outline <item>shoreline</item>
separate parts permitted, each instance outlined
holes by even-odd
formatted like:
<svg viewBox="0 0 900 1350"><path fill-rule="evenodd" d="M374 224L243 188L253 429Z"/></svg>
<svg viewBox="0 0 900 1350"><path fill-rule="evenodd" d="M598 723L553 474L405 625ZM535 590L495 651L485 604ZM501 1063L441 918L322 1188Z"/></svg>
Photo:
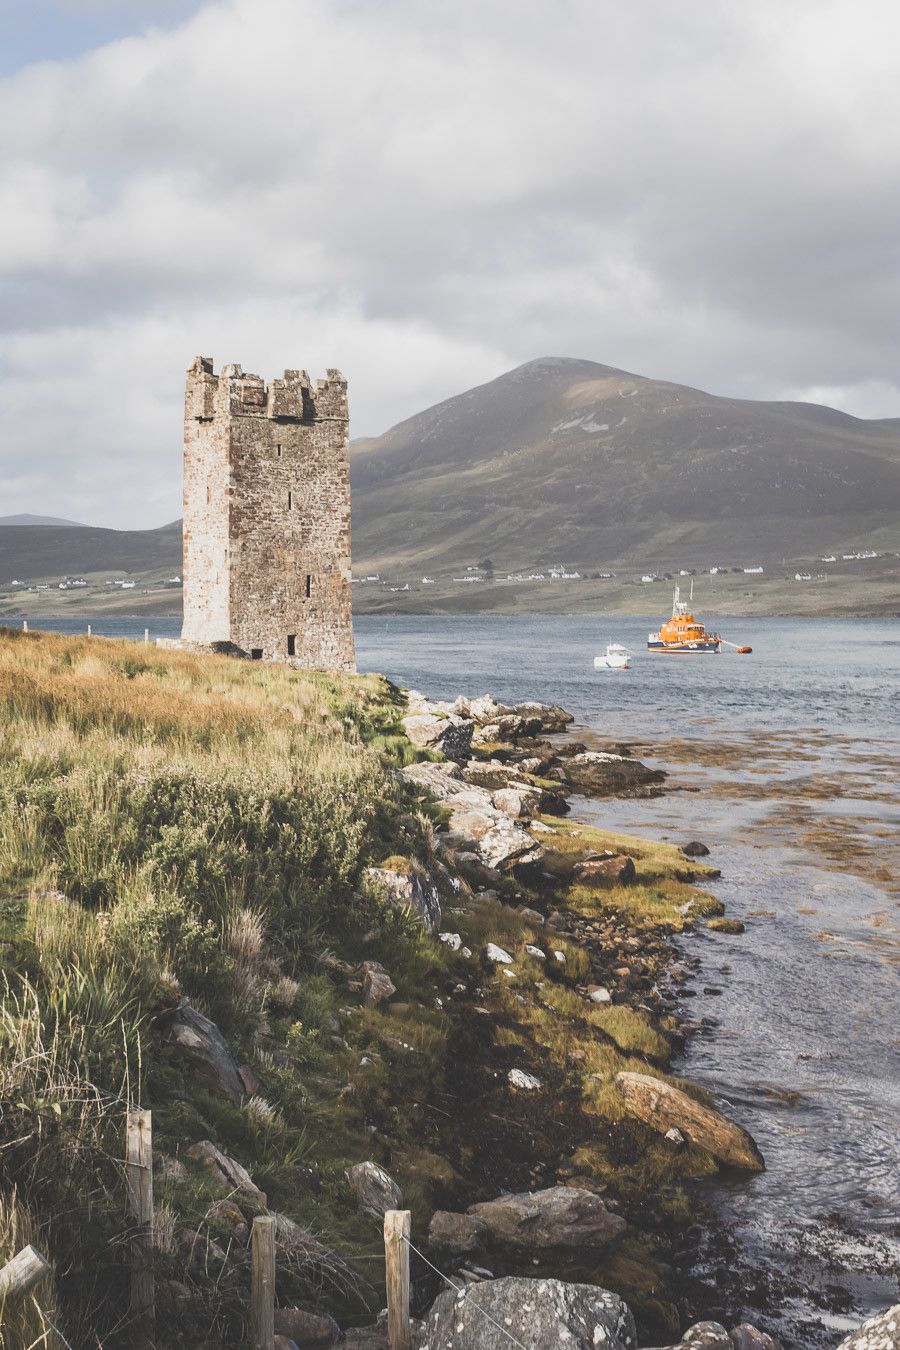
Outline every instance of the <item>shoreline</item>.
<svg viewBox="0 0 900 1350"><path fill-rule="evenodd" d="M579 1186L602 1195L606 1204L629 1221L627 1256L612 1254L605 1268L594 1266L590 1279L617 1289L635 1311L643 1335L663 1336L701 1318L735 1319L742 1307L733 1294L726 1301L708 1288L702 1269L704 1251L715 1245L736 1250L699 1189L707 1177L712 1185L721 1165L682 1138L671 1144L622 1110L608 1073L580 1073L578 1062L590 1057L590 1037L609 1033L587 1023L561 1054L551 1035L536 1043L529 1035L533 1014L527 978L516 983L518 1010L498 987L509 968L481 989L481 1006L461 1017L468 1057L500 1075L522 1066L522 1050L532 1052L524 1071L553 1084L554 1102L548 1110L536 1090L526 1117L533 1141L529 1158L518 1157L507 1138L503 1168L481 1163L482 1172L447 1193L453 1208L477 1203L500 1191L522 1191L541 1185ZM565 783L567 817L540 815L537 821L545 853L539 876L499 883L500 905L541 918L530 934L533 942L571 944L587 961L578 999L566 1000L565 1017L577 1024L584 1004L584 987L603 979L611 1016L633 1021L612 1051L630 1069L669 1081L711 1106L713 1102L701 1088L679 1077L678 1063L689 1036L699 1030L683 1009L686 987L701 963L679 939L704 917L729 928L720 902L697 886L719 874L673 846L597 829L578 818L579 795ZM636 888L647 887L646 856L657 857L655 903L633 910L629 884L602 887L592 896L573 884L553 855L563 842L571 861L612 849L637 863ZM507 764L530 763L538 746L493 742L482 755L492 763L502 754ZM558 762L540 769L543 776L572 758L565 732L543 743ZM491 1012L506 1045L520 1056L499 1054L490 1034L478 1026L485 1010ZM611 795L655 795L663 790L658 781L645 781L634 787L613 789ZM469 1134L485 1129L470 1105L465 1118ZM514 1262L489 1262L493 1273L518 1273ZM559 1263L541 1263L535 1274L561 1274ZM569 1262L564 1278L577 1278L580 1270ZM449 705L425 703L438 717ZM725 1176L738 1179L742 1172L725 1166ZM626 754L627 767L640 767Z"/></svg>

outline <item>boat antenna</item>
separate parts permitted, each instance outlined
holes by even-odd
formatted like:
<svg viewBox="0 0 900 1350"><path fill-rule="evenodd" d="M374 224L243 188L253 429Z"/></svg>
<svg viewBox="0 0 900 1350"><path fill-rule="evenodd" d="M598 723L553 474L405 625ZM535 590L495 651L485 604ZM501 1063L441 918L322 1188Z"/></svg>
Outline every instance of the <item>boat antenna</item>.
<svg viewBox="0 0 900 1350"><path fill-rule="evenodd" d="M690 601L692 604L693 598L693 591L694 581L692 577L690 587Z"/></svg>

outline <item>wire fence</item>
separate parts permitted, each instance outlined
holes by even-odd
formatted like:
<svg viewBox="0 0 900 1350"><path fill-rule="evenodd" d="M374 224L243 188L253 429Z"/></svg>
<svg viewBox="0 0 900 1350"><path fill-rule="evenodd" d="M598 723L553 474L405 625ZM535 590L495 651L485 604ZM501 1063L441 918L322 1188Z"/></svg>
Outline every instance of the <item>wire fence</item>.
<svg viewBox="0 0 900 1350"><path fill-rule="evenodd" d="M412 1252L416 1254L420 1260L436 1274L452 1289L458 1293L466 1294L471 1290L478 1287L462 1282L458 1284L437 1267L404 1235L403 1240ZM467 1305L476 1310L484 1319L495 1327L500 1333L521 1350L529 1350L525 1345L504 1326L474 1300Z"/></svg>

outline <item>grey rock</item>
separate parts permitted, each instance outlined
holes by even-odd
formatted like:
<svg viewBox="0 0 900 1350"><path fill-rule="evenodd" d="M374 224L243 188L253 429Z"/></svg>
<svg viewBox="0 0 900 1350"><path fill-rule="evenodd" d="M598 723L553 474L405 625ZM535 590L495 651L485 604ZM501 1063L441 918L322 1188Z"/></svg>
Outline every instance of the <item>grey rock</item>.
<svg viewBox="0 0 900 1350"><path fill-rule="evenodd" d="M361 965L363 1002L366 1007L374 1007L390 999L396 992L396 988L383 966L373 961L366 961Z"/></svg>
<svg viewBox="0 0 900 1350"><path fill-rule="evenodd" d="M525 786L524 780L516 767L494 759L489 760L474 760L462 769L462 778L471 785L481 787L490 792L517 786Z"/></svg>
<svg viewBox="0 0 900 1350"><path fill-rule="evenodd" d="M426 931L433 932L439 927L441 919L441 902L437 887L423 867L411 859L404 871L386 867L369 867L366 871L366 876L380 892L385 903L403 909L407 909L417 917Z"/></svg>
<svg viewBox="0 0 900 1350"><path fill-rule="evenodd" d="M444 765L420 764L407 767L399 772L401 779L427 790L450 811L449 833L442 838L445 845L456 852L461 860L464 854L474 853L478 861L492 869L507 869L518 863L538 860L542 855L541 848L522 825L496 808L488 791L465 782L459 773L448 773Z"/></svg>
<svg viewBox="0 0 900 1350"><path fill-rule="evenodd" d="M900 1304L896 1304L879 1314L870 1318L859 1328L840 1343L838 1350L900 1350Z"/></svg>
<svg viewBox="0 0 900 1350"><path fill-rule="evenodd" d="M491 798L494 806L505 814L513 818L529 818L539 813L541 806L541 791L526 786L518 787L511 786L494 791Z"/></svg>
<svg viewBox="0 0 900 1350"><path fill-rule="evenodd" d="M565 759L560 770L564 781L573 789L591 795L604 795L633 792L661 782L667 777L663 771L650 769L642 763L631 758L606 752L587 751Z"/></svg>
<svg viewBox="0 0 900 1350"><path fill-rule="evenodd" d="M688 857L705 857L709 855L710 850L704 843L697 841L691 841L681 847L683 854Z"/></svg>
<svg viewBox="0 0 900 1350"><path fill-rule="evenodd" d="M200 1162L217 1184L224 1195L243 1195L263 1208L267 1205L266 1195L254 1184L250 1175L240 1163L224 1154L210 1140L202 1140L187 1149L187 1156Z"/></svg>
<svg viewBox="0 0 900 1350"><path fill-rule="evenodd" d="M239 1068L225 1039L215 1023L183 1000L178 1008L163 1021L163 1029L166 1039L190 1064L199 1080L213 1091L237 1104L243 1099L245 1091Z"/></svg>
<svg viewBox="0 0 900 1350"><path fill-rule="evenodd" d="M557 732L562 731L574 721L574 715L559 706L530 701L517 704L514 710L518 715L526 719L538 721L543 732Z"/></svg>
<svg viewBox="0 0 900 1350"><path fill-rule="evenodd" d="M716 1109L703 1105L679 1089L649 1074L625 1072L616 1075L615 1084L629 1113L664 1135L674 1126L691 1142L725 1164L753 1171L763 1171L766 1164L751 1134Z"/></svg>
<svg viewBox="0 0 900 1350"><path fill-rule="evenodd" d="M766 1333L751 1325L744 1323L733 1329L731 1333L731 1340L735 1350L781 1350L780 1344Z"/></svg>
<svg viewBox="0 0 900 1350"><path fill-rule="evenodd" d="M565 1344L566 1350L634 1350L637 1344L633 1316L619 1296L595 1286L544 1279L510 1277L470 1284L458 1291L448 1290L438 1296L428 1316L421 1350L509 1350L510 1335L529 1350L545 1350Z"/></svg>
<svg viewBox="0 0 900 1350"><path fill-rule="evenodd" d="M474 723L471 719L460 717L425 701L415 703L410 697L410 711L401 721L408 739L418 747L438 751L453 759L467 756L471 747Z"/></svg>
<svg viewBox="0 0 900 1350"><path fill-rule="evenodd" d="M730 1336L725 1327L715 1321L705 1321L694 1325L684 1333L680 1345L686 1348L690 1347L705 1350L733 1350L733 1343Z"/></svg>
<svg viewBox="0 0 900 1350"><path fill-rule="evenodd" d="M507 1195L471 1206L467 1211L491 1244L528 1251L541 1250L592 1250L604 1247L625 1229L626 1221L608 1211L602 1199L592 1192L577 1187L559 1186L539 1191Z"/></svg>
<svg viewBox="0 0 900 1350"><path fill-rule="evenodd" d="M628 885L635 881L636 871L633 859L627 854L610 854L602 856L593 855L577 863L573 870L573 880L579 885L595 888L607 888L617 885Z"/></svg>
<svg viewBox="0 0 900 1350"><path fill-rule="evenodd" d="M305 1350L322 1350L340 1341L341 1334L338 1324L328 1314L319 1314L295 1308L276 1308L274 1315L274 1328L277 1335L288 1338L299 1345Z"/></svg>
<svg viewBox="0 0 900 1350"><path fill-rule="evenodd" d="M369 1160L355 1165L345 1170L345 1176L355 1196L360 1209L376 1218L382 1218L387 1210L402 1208L402 1193L400 1188L387 1171L374 1162Z"/></svg>
<svg viewBox="0 0 900 1350"><path fill-rule="evenodd" d="M463 1213L439 1210L434 1212L429 1225L428 1236L429 1245L434 1249L456 1255L465 1255L477 1251L479 1244L479 1229L474 1219Z"/></svg>
<svg viewBox="0 0 900 1350"><path fill-rule="evenodd" d="M433 1218L429 1238L434 1245L456 1254L470 1253L476 1246L501 1248L533 1254L539 1251L592 1251L601 1249L625 1230L626 1221L608 1211L601 1198L582 1188L559 1186L540 1191L506 1195L470 1206L464 1216L441 1212Z"/></svg>

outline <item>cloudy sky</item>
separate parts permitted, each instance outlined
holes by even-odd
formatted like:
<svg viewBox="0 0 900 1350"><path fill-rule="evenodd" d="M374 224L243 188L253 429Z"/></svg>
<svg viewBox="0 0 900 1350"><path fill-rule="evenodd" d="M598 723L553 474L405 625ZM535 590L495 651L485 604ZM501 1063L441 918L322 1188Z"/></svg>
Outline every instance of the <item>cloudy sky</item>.
<svg viewBox="0 0 900 1350"><path fill-rule="evenodd" d="M341 367L350 380L354 435L374 434L427 405L540 354L579 356L737 396L821 399L861 416L900 416L900 20L894 0L554 0L27 0L0 0L0 408L0 515L29 510L121 527L155 526L180 514L180 426L184 370L197 352L271 376L285 366Z"/></svg>

